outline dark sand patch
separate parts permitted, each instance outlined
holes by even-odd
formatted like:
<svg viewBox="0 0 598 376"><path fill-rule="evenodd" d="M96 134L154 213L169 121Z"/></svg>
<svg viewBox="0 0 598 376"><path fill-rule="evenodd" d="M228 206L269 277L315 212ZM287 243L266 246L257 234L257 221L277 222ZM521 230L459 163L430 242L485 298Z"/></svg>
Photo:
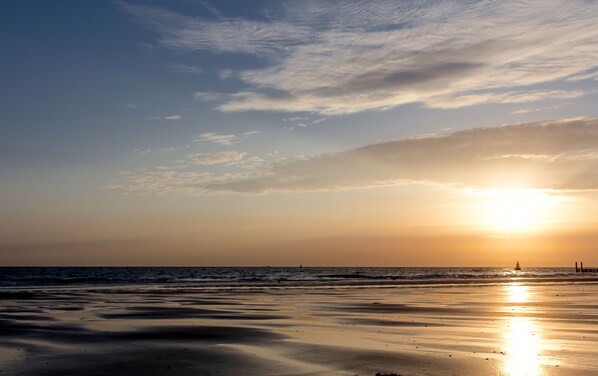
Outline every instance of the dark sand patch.
<svg viewBox="0 0 598 376"><path fill-rule="evenodd" d="M210 341L216 343L240 343L270 341L284 339L283 335L270 331L261 329L246 327L224 326L165 326L161 327L147 327L132 331L125 331L107 334L108 340L157 341L169 340L172 341Z"/></svg>
<svg viewBox="0 0 598 376"><path fill-rule="evenodd" d="M53 306L48 308L49 310L64 311L81 311L85 309L81 306L77 305L78 306L72 305L68 306Z"/></svg>
<svg viewBox="0 0 598 376"><path fill-rule="evenodd" d="M201 346L193 348L187 348L160 346L151 347L147 346L128 347L124 348L114 348L108 351L102 350L94 352L75 352L51 356L40 356L10 367L3 373L28 376L63 376L67 375L88 376L124 375L129 376L168 375L187 376L210 375L266 375L283 374L285 368L281 365L268 363L249 357L242 353L231 349Z"/></svg>
<svg viewBox="0 0 598 376"><path fill-rule="evenodd" d="M74 342L86 342L96 340L96 332L75 324L65 323L50 322L44 325L38 323L24 322L2 319L0 322L0 330L3 340L16 339L16 340L31 339L35 339L47 341L65 342L69 343Z"/></svg>
<svg viewBox="0 0 598 376"><path fill-rule="evenodd" d="M29 300L37 298L39 295L33 292L27 291L0 291L0 300Z"/></svg>
<svg viewBox="0 0 598 376"><path fill-rule="evenodd" d="M26 314L20 313L0 313L0 320L8 320L29 321L53 321L57 320L53 317L45 315Z"/></svg>
<svg viewBox="0 0 598 376"><path fill-rule="evenodd" d="M262 329L246 327L224 326L204 326L186 325L176 326L172 325L166 326L149 326L126 331L99 331L72 324L65 324L49 323L45 325L5 320L0 320L0 331L3 335L3 340L14 339L21 340L26 338L40 340L48 342L79 343L96 343L120 341L212 341L218 343L227 343L231 342L242 343L249 341L254 341L282 339L283 335Z"/></svg>
<svg viewBox="0 0 598 376"><path fill-rule="evenodd" d="M202 308L180 307L139 306L126 308L126 312L106 313L98 313L97 316L106 319L153 319L172 320L193 318L216 319L255 320L271 320L284 318L284 316L277 315L249 314L241 312L218 310Z"/></svg>
<svg viewBox="0 0 598 376"><path fill-rule="evenodd" d="M201 308L179 307L153 306L133 306L131 307L126 307L125 312L105 313L98 313L97 316L106 319L172 319L214 316L229 313L229 311L217 310Z"/></svg>
<svg viewBox="0 0 598 376"><path fill-rule="evenodd" d="M346 312L347 311L369 313L399 314L404 313L431 313L451 315L458 314L466 314L470 315L479 313L474 311L461 308L445 307L419 305L397 304L373 302L371 303L344 305L339 308Z"/></svg>
<svg viewBox="0 0 598 376"><path fill-rule="evenodd" d="M380 327L422 327L447 326L451 324L448 324L435 322L415 321L386 320L380 319L358 318L352 318L345 320L340 320L339 323L345 325L364 325Z"/></svg>
<svg viewBox="0 0 598 376"><path fill-rule="evenodd" d="M230 300L225 300L217 299L219 300L199 299L188 298L186 299L174 299L169 301L185 305L194 305L209 306L216 305L237 306L242 305L242 302L237 302Z"/></svg>
<svg viewBox="0 0 598 376"><path fill-rule="evenodd" d="M377 351L364 349L311 345L297 345L292 347L292 352L291 356L295 359L300 359L307 362L323 364L335 364L338 369L360 375L374 375L378 373L395 373L403 375L490 375L497 374L498 361L477 358L451 357L422 351L421 355L415 352L393 351Z"/></svg>

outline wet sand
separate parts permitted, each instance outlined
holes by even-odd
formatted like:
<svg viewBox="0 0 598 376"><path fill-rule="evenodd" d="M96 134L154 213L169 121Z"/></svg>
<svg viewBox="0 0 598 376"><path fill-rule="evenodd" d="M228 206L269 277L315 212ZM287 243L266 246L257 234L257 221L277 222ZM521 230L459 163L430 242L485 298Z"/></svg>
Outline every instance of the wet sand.
<svg viewBox="0 0 598 376"><path fill-rule="evenodd" d="M598 284L588 283L509 283L495 285L366 287L362 288L261 288L216 289L151 287L0 290L0 375L349 375L395 374L400 375L598 375Z"/></svg>

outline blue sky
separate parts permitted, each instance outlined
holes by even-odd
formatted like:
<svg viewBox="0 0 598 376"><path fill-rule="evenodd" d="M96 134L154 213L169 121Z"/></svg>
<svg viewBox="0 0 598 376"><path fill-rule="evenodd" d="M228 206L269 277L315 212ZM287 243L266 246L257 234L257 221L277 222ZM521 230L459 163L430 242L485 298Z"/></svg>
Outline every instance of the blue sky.
<svg viewBox="0 0 598 376"><path fill-rule="evenodd" d="M466 161L480 154L465 154L452 162L472 171L468 179L433 168L425 174L415 173L422 163L443 164L433 155L454 148L452 133L470 129L483 140L483 128L548 121L567 140L573 127L560 128L560 124L574 124L592 132L596 109L598 69L598 4L594 1L511 2L507 1L374 2L356 1L191 1L150 1L46 2L5 1L0 6L0 166L5 247L81 243L147 239L147 227L116 236L110 228L100 232L94 204L105 208L103 221L118 223L126 212L140 213L133 222L157 221L166 209L172 222L193 223L195 214L180 214L192 207L208 213L203 222L257 204L259 211L309 204L313 191L331 195L349 189L370 190L375 197L378 187L405 187L410 184L444 185L492 189ZM540 171L538 181L512 181L513 188L580 190L582 183L568 185L550 178L552 166L525 166ZM417 157L403 154L409 138L440 137L447 141L431 148L422 142ZM368 156L372 165L352 162L362 146L389 154ZM400 158L401 172L370 173L390 158ZM522 143L511 155L549 155L553 148L527 150ZM268 228L269 222L247 209L247 220ZM594 148L580 143L558 153L580 153ZM544 137L525 128L518 137ZM349 165L357 167L349 174L335 173ZM375 145L391 141L392 153ZM398 194L397 202L404 203L410 194ZM317 222L315 211L302 219ZM382 209L372 197L371 211ZM71 208L68 216L60 216L61 208ZM63 223L59 231L47 224ZM71 240L69 226L79 235ZM478 146L474 137L466 147Z"/></svg>

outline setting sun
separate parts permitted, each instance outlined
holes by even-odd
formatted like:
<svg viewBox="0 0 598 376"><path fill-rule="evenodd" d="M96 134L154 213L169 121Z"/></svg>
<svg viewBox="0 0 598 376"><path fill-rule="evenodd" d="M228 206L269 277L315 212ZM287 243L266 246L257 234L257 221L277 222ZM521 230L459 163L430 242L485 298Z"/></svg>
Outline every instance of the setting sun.
<svg viewBox="0 0 598 376"><path fill-rule="evenodd" d="M558 202L558 198L543 191L530 189L500 189L498 190L487 190L481 193L482 201L480 204L480 222L484 228L494 231L513 233L531 232L543 228L550 224L555 213Z"/></svg>

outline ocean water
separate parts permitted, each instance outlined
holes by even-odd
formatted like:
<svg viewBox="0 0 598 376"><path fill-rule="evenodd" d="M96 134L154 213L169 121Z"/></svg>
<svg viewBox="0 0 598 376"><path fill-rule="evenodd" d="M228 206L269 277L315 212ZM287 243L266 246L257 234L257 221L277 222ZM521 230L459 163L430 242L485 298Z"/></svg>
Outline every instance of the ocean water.
<svg viewBox="0 0 598 376"><path fill-rule="evenodd" d="M598 282L598 274L590 273L576 273L574 268L524 268L521 272L508 268L398 268L364 267L355 268L339 267L332 268L290 267L1 267L0 272L0 287L103 286L153 285L212 287L293 286L325 286L447 284L474 284L503 283L515 281L525 281L542 283L553 282Z"/></svg>

